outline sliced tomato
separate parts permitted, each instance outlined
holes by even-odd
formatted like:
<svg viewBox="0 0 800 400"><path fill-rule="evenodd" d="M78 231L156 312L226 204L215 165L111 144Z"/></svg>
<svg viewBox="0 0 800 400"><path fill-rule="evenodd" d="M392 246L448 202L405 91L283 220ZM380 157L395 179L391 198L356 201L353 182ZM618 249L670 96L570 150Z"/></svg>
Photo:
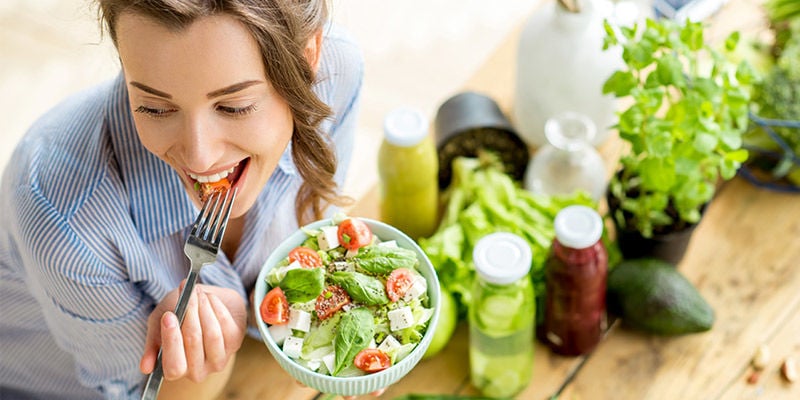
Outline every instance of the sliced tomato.
<svg viewBox="0 0 800 400"><path fill-rule="evenodd" d="M260 305L260 314L263 321L272 325L280 325L288 323L289 319L289 305L283 290L279 287L275 287L268 292L263 299Z"/></svg>
<svg viewBox="0 0 800 400"><path fill-rule="evenodd" d="M348 250L356 250L370 244L372 240L372 233L369 227L361 219L355 218L348 218L341 222L338 227L338 238L341 245Z"/></svg>
<svg viewBox="0 0 800 400"><path fill-rule="evenodd" d="M365 372L372 373L380 371L390 367L391 365L391 358L384 352L375 348L367 348L362 350L355 356L354 361L355 366Z"/></svg>
<svg viewBox="0 0 800 400"><path fill-rule="evenodd" d="M386 290L389 298L393 303L403 298L408 291L412 286L414 282L413 278L414 276L412 272L405 268L399 268L392 271L386 281Z"/></svg>
<svg viewBox="0 0 800 400"><path fill-rule="evenodd" d="M302 246L298 246L290 251L288 255L289 261L291 263L297 260L303 268L314 268L323 266L323 261L319 254L314 250L310 248Z"/></svg>
<svg viewBox="0 0 800 400"><path fill-rule="evenodd" d="M319 319L324 320L341 310L343 306L350 303L351 299L348 293L341 286L335 285L330 285L317 297L315 305L315 310Z"/></svg>

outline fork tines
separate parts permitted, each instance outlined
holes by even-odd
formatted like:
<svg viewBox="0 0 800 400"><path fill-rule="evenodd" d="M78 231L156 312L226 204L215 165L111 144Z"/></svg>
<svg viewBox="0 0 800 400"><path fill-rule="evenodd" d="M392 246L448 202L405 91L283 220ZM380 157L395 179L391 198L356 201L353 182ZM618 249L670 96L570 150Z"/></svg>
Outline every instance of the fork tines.
<svg viewBox="0 0 800 400"><path fill-rule="evenodd" d="M191 235L196 236L202 240L215 243L219 243L223 236L227 225L227 221L236 195L236 189L230 190L226 189L222 189L211 194L206 200L201 211L192 227Z"/></svg>

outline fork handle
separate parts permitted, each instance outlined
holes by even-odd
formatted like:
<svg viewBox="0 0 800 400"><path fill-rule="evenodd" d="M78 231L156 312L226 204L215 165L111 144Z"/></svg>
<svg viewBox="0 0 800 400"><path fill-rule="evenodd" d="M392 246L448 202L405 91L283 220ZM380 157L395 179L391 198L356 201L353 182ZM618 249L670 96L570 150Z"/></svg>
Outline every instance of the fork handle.
<svg viewBox="0 0 800 400"><path fill-rule="evenodd" d="M149 376L141 400L153 400L157 399L163 379L162 353L162 349L159 349L158 356L156 362L155 368ZM179 300L174 312L179 320L179 324L182 324L190 297L198 277L198 274L193 267L189 273L184 287L179 296Z"/></svg>
<svg viewBox="0 0 800 400"><path fill-rule="evenodd" d="M182 324L188 304L190 298L198 278L198 268L192 267L188 276L184 287L181 293L176 307L174 312L178 318L179 324Z"/></svg>

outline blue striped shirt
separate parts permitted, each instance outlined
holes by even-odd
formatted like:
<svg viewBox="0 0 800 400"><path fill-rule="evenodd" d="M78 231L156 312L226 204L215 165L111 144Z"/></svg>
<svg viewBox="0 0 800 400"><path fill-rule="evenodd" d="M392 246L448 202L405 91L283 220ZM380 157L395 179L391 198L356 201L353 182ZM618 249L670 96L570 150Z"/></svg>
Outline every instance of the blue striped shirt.
<svg viewBox="0 0 800 400"><path fill-rule="evenodd" d="M197 211L176 174L168 165L146 150L137 137L122 76L66 100L35 123L17 147L3 175L0 190L0 314L0 398L120 399L139 398L144 378L138 367L145 339L147 319L154 306L187 275L189 266L182 247ZM272 176L246 217L243 238L233 263L223 254L200 272L200 282L235 289L246 299L264 261L281 240L297 229L293 202L301 181L287 148ZM363 61L357 45L342 31L332 25L328 26L315 92L334 110L334 116L322 124L335 142L339 163L336 179L342 185L355 139L356 112L363 72Z"/></svg>

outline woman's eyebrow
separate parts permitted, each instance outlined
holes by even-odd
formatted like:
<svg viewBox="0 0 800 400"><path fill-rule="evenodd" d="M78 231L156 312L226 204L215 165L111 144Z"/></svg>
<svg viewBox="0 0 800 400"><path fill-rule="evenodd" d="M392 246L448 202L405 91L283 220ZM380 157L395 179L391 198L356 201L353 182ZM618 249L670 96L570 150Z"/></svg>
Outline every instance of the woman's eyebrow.
<svg viewBox="0 0 800 400"><path fill-rule="evenodd" d="M206 95L209 99L233 93L243 90L251 86L262 83L262 81L256 80L250 80L241 82L219 89L212 91ZM136 81L131 81L130 85L135 87L145 92L168 99L172 99L172 95L138 82Z"/></svg>
<svg viewBox="0 0 800 400"><path fill-rule="evenodd" d="M262 81L258 80L248 80L225 87L211 92L206 95L209 99L233 93L243 90L251 86L262 83Z"/></svg>
<svg viewBox="0 0 800 400"><path fill-rule="evenodd" d="M140 89L141 90L154 95L168 99L172 99L172 95L162 91L153 88L143 84L135 81L130 81L130 85Z"/></svg>

